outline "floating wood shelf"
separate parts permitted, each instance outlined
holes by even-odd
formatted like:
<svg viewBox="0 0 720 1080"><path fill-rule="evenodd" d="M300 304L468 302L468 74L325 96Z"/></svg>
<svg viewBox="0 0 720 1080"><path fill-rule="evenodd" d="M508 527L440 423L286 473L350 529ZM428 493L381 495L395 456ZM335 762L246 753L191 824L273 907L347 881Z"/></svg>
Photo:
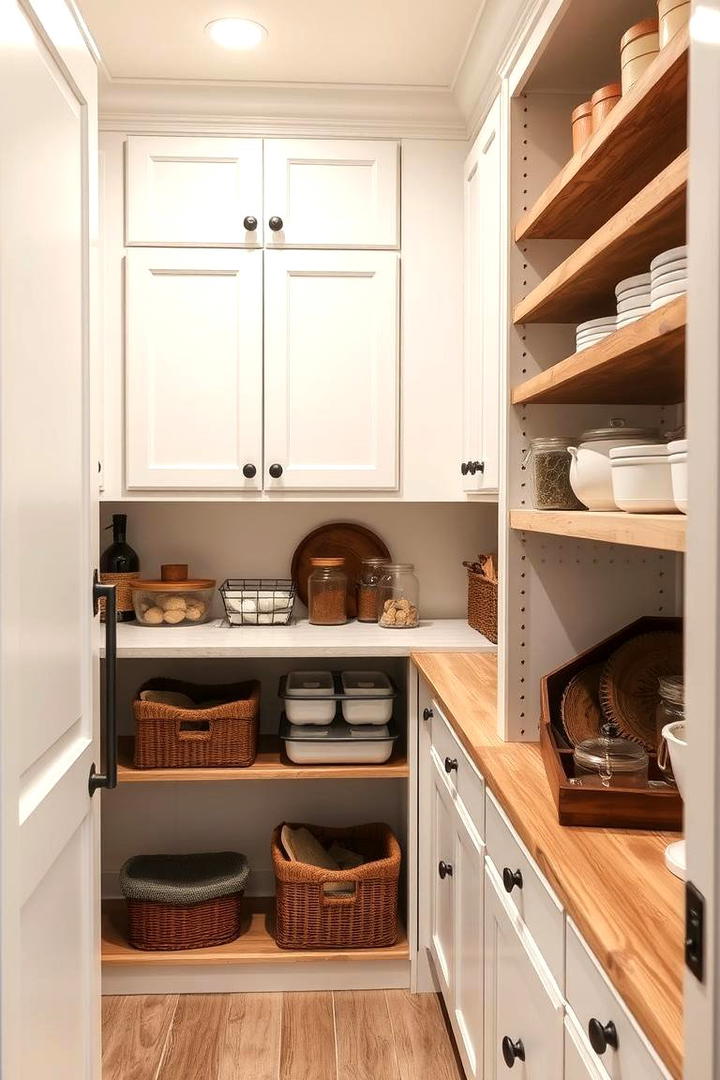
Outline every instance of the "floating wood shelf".
<svg viewBox="0 0 720 1080"><path fill-rule="evenodd" d="M331 961L346 962L350 960L374 962L409 958L409 948L405 932L401 925L397 943L385 949L339 950L283 950L278 947L272 934L273 902L271 898L246 898L246 920L241 936L234 941L217 947L177 951L160 952L136 950L127 943L125 904L123 900L110 900L103 903L101 956L103 965L162 966L232 965L285 963L317 963Z"/></svg>
<svg viewBox="0 0 720 1080"><path fill-rule="evenodd" d="M685 399L685 358L686 300L683 296L656 310L636 322L617 331L594 346L572 355L514 388L512 395L512 404L548 403L569 404L676 404Z"/></svg>
<svg viewBox="0 0 720 1080"><path fill-rule="evenodd" d="M514 236L517 242L532 238L586 239L624 205L687 146L687 99L689 32L685 27L660 52L657 58L633 88L624 96L584 147L567 163L534 204L518 221Z"/></svg>
<svg viewBox="0 0 720 1080"><path fill-rule="evenodd" d="M555 511L513 510L509 513L511 529L625 545L680 552L685 551L686 517L682 514L630 514L621 512Z"/></svg>
<svg viewBox="0 0 720 1080"><path fill-rule="evenodd" d="M387 763L377 765L308 765L300 766L290 762L282 751L281 739L271 736L261 736L259 750L255 763L249 768L182 768L138 769L133 766L133 753L134 741L132 737L122 736L119 741L118 783L196 782L219 782L226 781L243 782L277 780L380 779L408 778L409 766L404 754L396 751Z"/></svg>
<svg viewBox="0 0 720 1080"><path fill-rule="evenodd" d="M686 242L686 198L688 167L688 152L684 151L673 162L540 283L514 310L515 324L531 322L576 322L614 313L616 309L615 285L627 276L647 271L653 257L665 250Z"/></svg>

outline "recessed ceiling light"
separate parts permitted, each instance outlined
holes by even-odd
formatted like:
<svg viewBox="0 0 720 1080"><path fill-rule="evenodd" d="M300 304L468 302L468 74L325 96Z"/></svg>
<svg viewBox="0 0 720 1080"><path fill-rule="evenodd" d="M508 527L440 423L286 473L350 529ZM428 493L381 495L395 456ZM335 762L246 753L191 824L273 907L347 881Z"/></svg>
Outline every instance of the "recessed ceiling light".
<svg viewBox="0 0 720 1080"><path fill-rule="evenodd" d="M238 50L247 50L255 48L263 42L267 36L267 29L255 21L241 18L222 18L209 22L204 29L214 42L224 48Z"/></svg>

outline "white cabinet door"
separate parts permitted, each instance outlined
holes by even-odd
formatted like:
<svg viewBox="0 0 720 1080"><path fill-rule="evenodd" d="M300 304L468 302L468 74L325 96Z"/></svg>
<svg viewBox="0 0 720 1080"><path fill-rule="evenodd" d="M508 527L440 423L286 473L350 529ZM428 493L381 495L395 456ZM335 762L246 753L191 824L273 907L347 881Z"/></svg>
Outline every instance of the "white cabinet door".
<svg viewBox="0 0 720 1080"><path fill-rule="evenodd" d="M228 246L255 247L262 245L263 229L262 181L262 140L214 137L129 136L126 149L126 244L145 246Z"/></svg>
<svg viewBox="0 0 720 1080"><path fill-rule="evenodd" d="M399 257L391 253L351 252L267 252L265 259L265 485L267 490L396 490L398 482L398 329Z"/></svg>
<svg viewBox="0 0 720 1080"><path fill-rule="evenodd" d="M563 1074L563 1004L549 974L542 972L540 954L532 955L512 921L502 898L502 883L488 860L486 864L485 924L485 1080L500 1080L508 1075L508 1067L515 1069L512 1076L525 1080L558 1080Z"/></svg>
<svg viewBox="0 0 720 1080"><path fill-rule="evenodd" d="M455 1027L466 1074L469 1080L481 1080L483 1073L483 972L484 964L483 939L484 846L456 809L456 830L454 880L455 906L454 919L455 941L454 1007Z"/></svg>
<svg viewBox="0 0 720 1080"><path fill-rule="evenodd" d="M568 1015L565 1020L564 1045L564 1073L563 1080L604 1080L603 1076L596 1066L584 1044L584 1040L578 1031L572 1018Z"/></svg>
<svg viewBox="0 0 720 1080"><path fill-rule="evenodd" d="M464 354L465 379L463 459L462 469L464 489L469 492L494 491L498 488L499 466L500 371L503 365L506 286L504 248L506 234L501 100L498 95L467 159L465 169L465 331Z"/></svg>
<svg viewBox="0 0 720 1080"><path fill-rule="evenodd" d="M454 956L455 944L455 812L450 795L442 778L433 767L432 774L431 811L431 952L449 1013L453 1011Z"/></svg>
<svg viewBox="0 0 720 1080"><path fill-rule="evenodd" d="M156 249L127 253L126 438L127 488L146 489L258 489L262 482L262 252L187 251Z"/></svg>
<svg viewBox="0 0 720 1080"><path fill-rule="evenodd" d="M273 247L349 248L397 248L399 244L399 146L395 142L347 140L268 140L264 144L265 178L266 243Z"/></svg>

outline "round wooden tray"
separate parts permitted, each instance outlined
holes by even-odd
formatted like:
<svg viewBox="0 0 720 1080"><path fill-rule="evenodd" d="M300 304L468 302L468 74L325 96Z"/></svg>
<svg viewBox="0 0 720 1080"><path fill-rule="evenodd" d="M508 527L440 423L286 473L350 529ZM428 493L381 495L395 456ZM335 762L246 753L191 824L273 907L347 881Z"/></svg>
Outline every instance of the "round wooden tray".
<svg viewBox="0 0 720 1080"><path fill-rule="evenodd" d="M311 559L321 557L341 557L345 559L345 570L348 576L348 615L353 618L357 615L356 587L359 580L362 561L367 558L382 558L391 561L391 554L384 542L372 531L361 525L349 522L333 522L317 528L302 540L293 554L291 568L291 577L296 586L298 598L306 605L308 595L307 588L308 578L312 570Z"/></svg>
<svg viewBox="0 0 720 1080"><path fill-rule="evenodd" d="M584 741L600 734L603 722L603 716L599 698L599 688L603 664L594 664L579 672L573 677L564 690L560 707L562 723L568 739L573 747Z"/></svg>
<svg viewBox="0 0 720 1080"><path fill-rule="evenodd" d="M658 681L660 677L683 674L683 643L681 634L669 631L660 631L639 635L629 640L615 651L605 665L600 682L600 699L604 715L616 725L622 735L641 744L650 752L655 752L657 744L656 710L659 699Z"/></svg>

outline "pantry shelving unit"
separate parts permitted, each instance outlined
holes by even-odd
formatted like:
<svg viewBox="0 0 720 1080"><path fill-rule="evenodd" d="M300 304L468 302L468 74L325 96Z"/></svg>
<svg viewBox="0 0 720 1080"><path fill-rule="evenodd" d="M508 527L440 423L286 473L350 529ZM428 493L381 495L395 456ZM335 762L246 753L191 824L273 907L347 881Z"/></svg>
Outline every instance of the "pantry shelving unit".
<svg viewBox="0 0 720 1080"><path fill-rule="evenodd" d="M619 512L559 511L513 510L510 514L510 527L515 530L582 539L675 552L685 552L686 517L679 514L635 514Z"/></svg>

